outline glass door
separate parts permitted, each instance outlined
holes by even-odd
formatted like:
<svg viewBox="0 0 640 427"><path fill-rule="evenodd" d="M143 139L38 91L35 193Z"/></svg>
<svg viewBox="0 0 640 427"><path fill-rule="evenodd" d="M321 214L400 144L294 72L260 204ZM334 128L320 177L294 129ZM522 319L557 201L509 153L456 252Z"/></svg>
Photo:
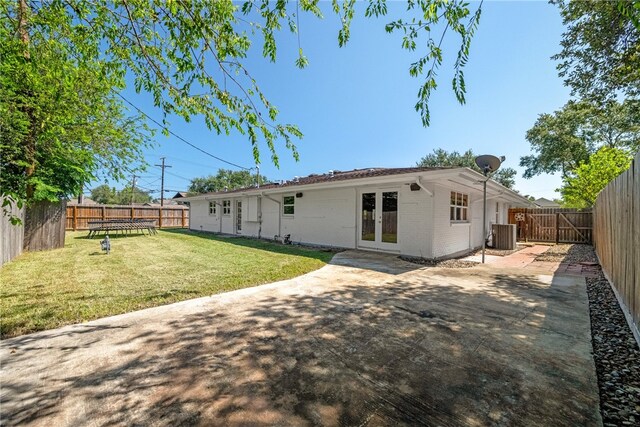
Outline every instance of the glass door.
<svg viewBox="0 0 640 427"><path fill-rule="evenodd" d="M236 205L236 233L240 235L242 228L242 202L237 200Z"/></svg>
<svg viewBox="0 0 640 427"><path fill-rule="evenodd" d="M362 206L361 213L361 241L366 242L376 242L376 195L375 191L370 193L363 193L361 196L361 202Z"/></svg>
<svg viewBox="0 0 640 427"><path fill-rule="evenodd" d="M358 246L366 248L392 250L397 249L398 237L398 191L379 190L366 190L361 193L359 204L360 209L359 230L359 237Z"/></svg>
<svg viewBox="0 0 640 427"><path fill-rule="evenodd" d="M397 244L398 238L398 226L397 222L398 218L398 194L397 190L392 192L382 192L381 197L382 197L381 234L381 243L388 243Z"/></svg>

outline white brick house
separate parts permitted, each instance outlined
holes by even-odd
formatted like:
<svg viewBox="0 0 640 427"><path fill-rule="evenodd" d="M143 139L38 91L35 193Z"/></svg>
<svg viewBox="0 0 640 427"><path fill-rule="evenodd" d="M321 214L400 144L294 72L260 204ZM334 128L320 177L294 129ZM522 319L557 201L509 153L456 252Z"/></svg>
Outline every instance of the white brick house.
<svg viewBox="0 0 640 427"><path fill-rule="evenodd" d="M182 199L190 204L190 230L234 234L267 239L287 235L296 243L381 251L425 258L445 258L482 246L482 175L468 168L404 168L388 169L374 168L343 172L335 171L326 174L297 178L290 181L231 191L198 195ZM506 223L508 207L529 206L529 200L491 180L487 184L487 231L492 223Z"/></svg>

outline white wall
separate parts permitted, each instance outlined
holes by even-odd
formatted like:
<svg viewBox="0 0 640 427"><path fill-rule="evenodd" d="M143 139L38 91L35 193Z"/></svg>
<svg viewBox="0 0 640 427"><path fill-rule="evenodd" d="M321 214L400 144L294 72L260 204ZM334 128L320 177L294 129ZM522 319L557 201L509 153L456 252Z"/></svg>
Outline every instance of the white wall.
<svg viewBox="0 0 640 427"><path fill-rule="evenodd" d="M477 221L474 217L479 212L481 217L482 204L478 210L475 202L476 200L466 187L457 186L452 183L450 185L436 184L433 199L433 243L432 258L438 258L443 257L468 250L472 247L472 233L477 234L476 228L471 225L475 225ZM469 209L468 214L471 221L467 223L452 223L450 220L450 195L451 191L457 191L469 195Z"/></svg>
<svg viewBox="0 0 640 427"><path fill-rule="evenodd" d="M189 225L190 229L198 231L220 232L220 223L219 223L221 207L217 206L218 216L209 215L208 211L209 207L209 201L199 200L190 202Z"/></svg>
<svg viewBox="0 0 640 427"><path fill-rule="evenodd" d="M427 258L432 258L432 210L433 206L432 199L424 190L415 191L411 191L409 185L401 185L399 193L398 232L398 245L402 254L412 256ZM427 189L432 190L433 186L426 184Z"/></svg>
<svg viewBox="0 0 640 427"><path fill-rule="evenodd" d="M295 198L295 214L291 216L282 215L281 222L281 235L290 234L292 242L297 242L348 248L355 248L356 224L356 193L354 188L333 189L308 191L299 190L286 194L273 197L281 201L284 196L291 196L302 191L303 198Z"/></svg>

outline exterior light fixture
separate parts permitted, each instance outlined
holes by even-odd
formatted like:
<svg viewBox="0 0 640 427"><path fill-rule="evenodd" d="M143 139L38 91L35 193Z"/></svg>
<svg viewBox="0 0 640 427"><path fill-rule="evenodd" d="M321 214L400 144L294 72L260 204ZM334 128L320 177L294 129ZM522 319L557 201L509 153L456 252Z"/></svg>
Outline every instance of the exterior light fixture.
<svg viewBox="0 0 640 427"><path fill-rule="evenodd" d="M491 155L482 155L475 158L475 162L482 172L485 177L483 184L483 223L482 246L482 263L485 263L486 235L486 217L487 203L486 186L491 174L498 170L502 162L506 159L505 156L498 157Z"/></svg>

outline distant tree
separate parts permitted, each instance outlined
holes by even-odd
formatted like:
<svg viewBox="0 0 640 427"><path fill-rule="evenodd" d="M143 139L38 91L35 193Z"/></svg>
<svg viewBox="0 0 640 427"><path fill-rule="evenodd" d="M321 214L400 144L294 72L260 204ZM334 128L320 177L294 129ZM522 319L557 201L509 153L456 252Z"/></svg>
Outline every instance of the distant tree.
<svg viewBox="0 0 640 427"><path fill-rule="evenodd" d="M444 167L448 166L457 167L467 167L478 172L482 172L475 163L476 154L471 149L461 154L456 151L449 152L443 149L439 148L433 151L433 153L428 154L417 162L417 166L422 167ZM512 168L505 168L501 167L498 171L493 174L490 178L508 188L513 189L515 182L516 170Z"/></svg>
<svg viewBox="0 0 640 427"><path fill-rule="evenodd" d="M566 177L560 190L563 200L563 206L569 207L582 208L589 207L593 205L599 193L605 186L629 167L633 157L628 151L622 149L606 147L602 147L595 153L590 158L588 162L584 162L577 167L572 176Z"/></svg>
<svg viewBox="0 0 640 427"><path fill-rule="evenodd" d="M117 192L115 188L109 187L106 183L91 190L91 199L100 204L116 204L117 196Z"/></svg>
<svg viewBox="0 0 640 427"><path fill-rule="evenodd" d="M129 205L133 201L133 203L141 204L151 202L152 198L149 193L139 189L138 187L133 190L133 198L132 197L132 190L131 186L128 186L117 192L115 199L115 204L124 205Z"/></svg>
<svg viewBox="0 0 640 427"><path fill-rule="evenodd" d="M533 196L529 195L526 195L522 196L530 201L534 201L537 199Z"/></svg>
<svg viewBox="0 0 640 427"><path fill-rule="evenodd" d="M558 61L559 76L565 78L565 84L572 89L572 95L600 103L604 100L617 98L621 95L630 98L638 98L640 94L640 2L636 0L602 1L574 1L556 0L555 3L559 6L563 21L567 28L563 34L561 42L562 50L552 58Z"/></svg>
<svg viewBox="0 0 640 427"><path fill-rule="evenodd" d="M226 169L219 169L216 175L211 175L204 177L193 178L188 189L188 193L199 194L213 192L224 191L225 189L230 190L254 186L256 183L257 177L250 172L245 170L241 171L234 171ZM266 177L260 175L260 185L269 181Z"/></svg>
<svg viewBox="0 0 640 427"><path fill-rule="evenodd" d="M525 135L535 154L521 157L520 165L526 168L523 176L528 179L538 174L560 172L565 178L581 164L589 161L589 157L601 147L619 148L632 151L640 150L640 100L627 100L621 103L614 101L607 101L601 106L587 101L569 101L562 109L551 114L541 114L534 125Z"/></svg>

